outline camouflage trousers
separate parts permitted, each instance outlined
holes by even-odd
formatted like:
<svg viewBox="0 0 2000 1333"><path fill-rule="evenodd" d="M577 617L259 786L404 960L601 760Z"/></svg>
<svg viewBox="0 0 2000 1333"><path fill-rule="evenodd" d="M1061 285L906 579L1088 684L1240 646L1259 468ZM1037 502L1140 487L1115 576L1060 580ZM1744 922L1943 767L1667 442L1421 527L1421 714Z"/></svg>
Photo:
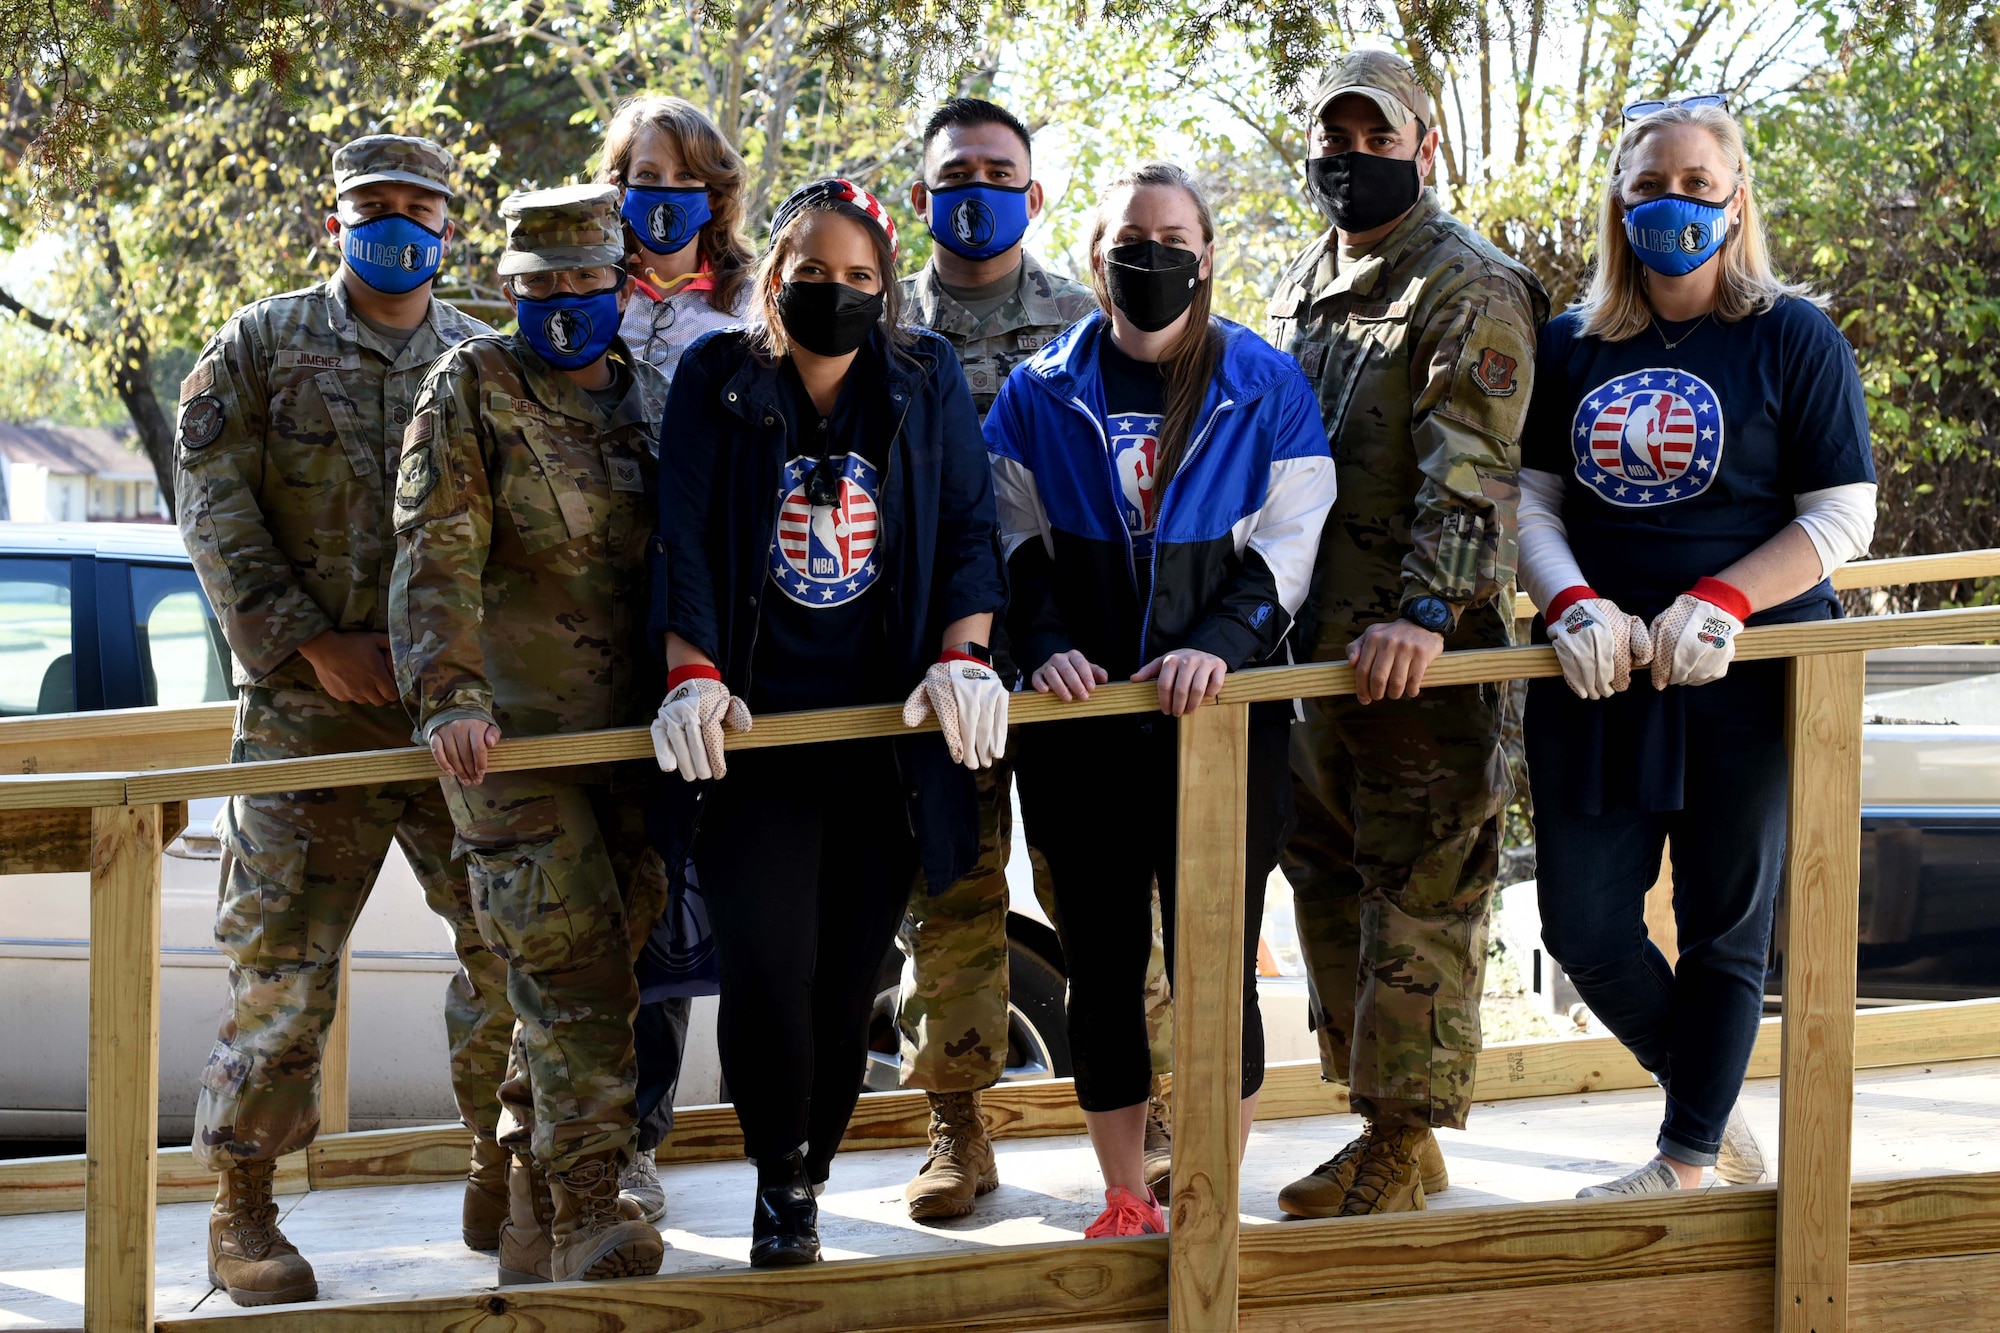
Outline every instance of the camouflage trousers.
<svg viewBox="0 0 2000 1333"><path fill-rule="evenodd" d="M392 840L400 845L433 910L450 924L461 967L446 989L445 1033L455 1097L464 1122L484 1138L494 1136L513 1014L507 1001L505 964L485 946L475 922L464 866L453 854L451 820L435 781L423 781L231 798L223 822L217 942L229 959L230 1007L200 1081L192 1152L206 1168L217 1171L235 1162L269 1160L307 1146L318 1130L320 1069L325 1037L336 1008L340 955L369 896ZM343 704L315 691L250 687L239 698L232 761L244 762L407 746L410 721L399 707Z"/></svg>
<svg viewBox="0 0 2000 1333"><path fill-rule="evenodd" d="M1012 761L1005 758L977 775L982 820L979 858L974 870L935 897L929 895L920 873L913 885L909 907L896 939L904 959L898 1002L902 1086L938 1093L977 1091L997 1083L1002 1075L1008 1044L1007 874L1013 834ZM1156 893L1154 903L1154 941L1147 974L1147 1030L1156 1074L1171 1071L1172 1045L1171 1008ZM1030 848L1036 896L1051 923L1057 920L1046 860Z"/></svg>
<svg viewBox="0 0 2000 1333"><path fill-rule="evenodd" d="M636 789L614 793L609 769L589 768L491 774L478 786L440 780L468 867L479 931L507 965L507 992L518 1020L516 1057L498 1137L514 1152L528 1151L547 1170L566 1170L584 1157L627 1147L636 1128L633 1020L639 1001L634 964L640 943L666 903L667 887L663 864L648 842Z"/></svg>
<svg viewBox="0 0 2000 1333"><path fill-rule="evenodd" d="M1298 825L1280 861L1291 884L1325 1078L1348 1085L1357 1112L1390 1121L1463 1129L1473 1095L1489 912L1498 872L1499 816L1511 792L1501 740L1501 694L1492 686L1427 689L1416 699L1359 704L1351 696L1306 701L1304 723L1293 730L1293 773Z"/></svg>

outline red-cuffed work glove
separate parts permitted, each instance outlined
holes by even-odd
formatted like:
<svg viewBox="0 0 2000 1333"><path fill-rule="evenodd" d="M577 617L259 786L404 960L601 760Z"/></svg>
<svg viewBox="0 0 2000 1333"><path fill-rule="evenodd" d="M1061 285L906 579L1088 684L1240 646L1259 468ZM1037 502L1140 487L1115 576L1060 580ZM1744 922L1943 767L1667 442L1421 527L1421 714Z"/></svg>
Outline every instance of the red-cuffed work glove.
<svg viewBox="0 0 2000 1333"><path fill-rule="evenodd" d="M1652 641L1644 620L1623 612L1615 603L1580 583L1555 596L1544 613L1550 640L1562 667L1564 679L1574 693L1586 699L1604 699L1629 687L1632 667L1652 660Z"/></svg>
<svg viewBox="0 0 2000 1333"><path fill-rule="evenodd" d="M730 694L714 666L689 666L670 672L667 694L650 728L657 762L664 772L679 772L686 781L726 777L723 729L750 732L753 720L746 703Z"/></svg>
<svg viewBox="0 0 2000 1333"><path fill-rule="evenodd" d="M1713 577L1704 577L1655 618L1650 628L1653 646L1652 683L1657 690L1672 685L1701 685L1723 677L1734 656L1734 641L1752 611L1748 598L1738 589Z"/></svg>
<svg viewBox="0 0 2000 1333"><path fill-rule="evenodd" d="M934 711L953 761L975 770L987 767L1004 753L1007 726L1008 692L992 667L967 653L947 652L928 672L903 705L902 718L906 726L917 727Z"/></svg>

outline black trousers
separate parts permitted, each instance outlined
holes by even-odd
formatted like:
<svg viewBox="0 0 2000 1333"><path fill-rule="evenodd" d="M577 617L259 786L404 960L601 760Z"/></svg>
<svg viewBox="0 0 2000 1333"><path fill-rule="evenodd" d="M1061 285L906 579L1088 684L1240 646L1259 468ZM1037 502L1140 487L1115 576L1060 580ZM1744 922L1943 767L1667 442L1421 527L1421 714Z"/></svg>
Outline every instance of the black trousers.
<svg viewBox="0 0 2000 1333"><path fill-rule="evenodd" d="M1649 813L1599 787L1579 791L1579 773L1646 761L1620 729L1609 726L1603 765L1582 765L1573 751L1576 709L1615 709L1619 700L1585 704L1556 679L1531 682L1525 736L1535 810L1538 892L1544 942L1591 1009L1668 1091L1658 1148L1684 1163L1707 1166L1715 1161L1728 1116L1740 1092L1760 1022L1776 894L1784 876L1789 790L1783 662L1738 663L1721 681L1682 690L1689 764L1682 809ZM1648 939L1643 905L1670 840L1679 958L1671 967ZM1578 813L1595 798L1599 813Z"/></svg>
<svg viewBox="0 0 2000 1333"><path fill-rule="evenodd" d="M1069 983L1067 1026L1079 1105L1088 1112L1110 1111L1147 1101L1153 1075L1144 1017L1145 978L1152 937L1152 885L1158 878L1169 974L1174 963L1177 853L1177 720L1159 715L1094 718L1022 729L1017 772L1023 815L1049 865ZM1242 1097L1254 1095L1264 1079L1264 1042L1256 988L1256 956L1265 889L1293 820L1289 757L1290 703L1253 706L1249 731L1245 899Z"/></svg>
<svg viewBox="0 0 2000 1333"><path fill-rule="evenodd" d="M717 1037L721 1062L751 1159L773 1159L805 1146L812 1180L824 1180L860 1093L877 973L903 914L918 858L892 750L885 739L734 752L727 775L707 793L694 848L717 947L721 987Z"/></svg>

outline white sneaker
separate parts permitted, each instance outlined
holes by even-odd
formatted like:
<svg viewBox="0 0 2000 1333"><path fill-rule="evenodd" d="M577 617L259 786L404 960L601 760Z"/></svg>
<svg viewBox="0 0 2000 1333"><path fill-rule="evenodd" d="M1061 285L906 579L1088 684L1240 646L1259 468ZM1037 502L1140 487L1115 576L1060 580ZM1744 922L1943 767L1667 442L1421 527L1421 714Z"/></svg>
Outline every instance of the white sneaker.
<svg viewBox="0 0 2000 1333"><path fill-rule="evenodd" d="M1656 1157L1641 1167L1615 1180L1586 1187L1578 1191L1576 1198L1620 1197L1678 1192L1681 1188L1678 1176L1673 1167L1664 1160Z"/></svg>
<svg viewBox="0 0 2000 1333"><path fill-rule="evenodd" d="M1738 1102L1732 1109L1725 1128L1714 1169L1718 1179L1730 1185L1746 1185L1758 1183L1766 1178L1768 1169L1765 1157Z"/></svg>
<svg viewBox="0 0 2000 1333"><path fill-rule="evenodd" d="M619 1176L619 1192L621 1199L628 1199L638 1206L644 1220L656 1224L665 1214L666 1202L656 1163L650 1153L637 1152L632 1163Z"/></svg>

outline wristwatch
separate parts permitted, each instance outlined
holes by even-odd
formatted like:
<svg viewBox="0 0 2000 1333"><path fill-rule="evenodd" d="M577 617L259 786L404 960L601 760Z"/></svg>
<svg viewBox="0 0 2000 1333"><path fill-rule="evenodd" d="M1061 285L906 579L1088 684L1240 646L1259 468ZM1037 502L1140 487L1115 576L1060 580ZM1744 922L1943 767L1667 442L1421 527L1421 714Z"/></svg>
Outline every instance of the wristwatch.
<svg viewBox="0 0 2000 1333"><path fill-rule="evenodd" d="M993 663L992 653L988 645L967 641L945 646L944 653L959 653L969 656L990 667Z"/></svg>
<svg viewBox="0 0 2000 1333"><path fill-rule="evenodd" d="M1433 633L1444 634L1452 627L1455 618L1450 604L1435 596L1426 595L1414 599L1404 604L1401 609L1401 617Z"/></svg>

